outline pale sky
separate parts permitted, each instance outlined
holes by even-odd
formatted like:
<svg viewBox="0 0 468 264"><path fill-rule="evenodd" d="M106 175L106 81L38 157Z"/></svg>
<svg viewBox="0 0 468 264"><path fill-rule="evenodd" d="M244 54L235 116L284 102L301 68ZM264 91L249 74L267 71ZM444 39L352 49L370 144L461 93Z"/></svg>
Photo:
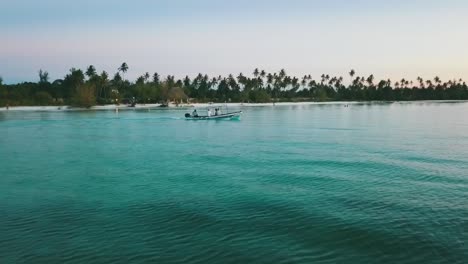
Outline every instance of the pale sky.
<svg viewBox="0 0 468 264"><path fill-rule="evenodd" d="M157 72L162 75L173 74L177 77L194 76L199 72L211 75L222 75L243 73L250 75L255 67L275 72L284 67L288 73L296 75L311 74L317 80L322 73L347 77L350 69L355 69L358 74L367 76L372 73L378 78L414 79L418 76L432 78L437 75L444 79L463 78L468 81L468 1L464 0L322 0L240 0L232 1L210 0L134 0L130 1L108 0L73 0L0 0L0 74L6 83L37 81L39 68L48 71L52 79L61 78L73 67L84 69L92 63L98 71L107 70L112 76L124 60L130 66L126 77L132 80L145 72Z"/></svg>

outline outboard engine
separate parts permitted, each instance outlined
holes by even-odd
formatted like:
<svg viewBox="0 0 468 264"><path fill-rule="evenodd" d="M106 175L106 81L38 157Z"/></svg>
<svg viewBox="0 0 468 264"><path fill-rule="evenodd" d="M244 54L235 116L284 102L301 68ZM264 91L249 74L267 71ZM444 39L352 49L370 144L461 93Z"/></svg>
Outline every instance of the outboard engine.
<svg viewBox="0 0 468 264"><path fill-rule="evenodd" d="M191 114L190 113L186 113L185 116L186 118L190 118L191 116Z"/></svg>

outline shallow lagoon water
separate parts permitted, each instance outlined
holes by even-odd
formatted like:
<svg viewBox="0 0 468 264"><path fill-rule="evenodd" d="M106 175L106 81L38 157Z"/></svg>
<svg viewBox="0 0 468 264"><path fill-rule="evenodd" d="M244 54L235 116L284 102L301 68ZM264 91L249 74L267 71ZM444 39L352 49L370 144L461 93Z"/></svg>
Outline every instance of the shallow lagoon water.
<svg viewBox="0 0 468 264"><path fill-rule="evenodd" d="M165 110L50 112L0 111L0 263L467 263L468 256L468 103L415 103L351 104L347 108L342 104L244 107L242 121L186 121L181 118L186 110L172 109Z"/></svg>

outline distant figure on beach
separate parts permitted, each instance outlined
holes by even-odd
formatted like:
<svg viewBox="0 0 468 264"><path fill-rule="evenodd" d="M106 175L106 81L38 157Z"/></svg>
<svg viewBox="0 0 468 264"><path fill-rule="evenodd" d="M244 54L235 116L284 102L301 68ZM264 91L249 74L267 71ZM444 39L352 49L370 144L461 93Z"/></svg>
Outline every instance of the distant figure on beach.
<svg viewBox="0 0 468 264"><path fill-rule="evenodd" d="M193 110L192 114L194 117L198 117L198 114L196 109L194 109L194 112Z"/></svg>
<svg viewBox="0 0 468 264"><path fill-rule="evenodd" d="M6 110L9 110L9 104L7 102L6 106Z"/></svg>

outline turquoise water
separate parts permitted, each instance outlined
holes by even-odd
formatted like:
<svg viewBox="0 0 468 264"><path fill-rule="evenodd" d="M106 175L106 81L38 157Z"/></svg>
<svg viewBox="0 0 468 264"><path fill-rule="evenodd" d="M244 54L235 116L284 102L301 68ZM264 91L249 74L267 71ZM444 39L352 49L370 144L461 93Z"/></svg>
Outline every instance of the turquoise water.
<svg viewBox="0 0 468 264"><path fill-rule="evenodd" d="M121 111L71 112L0 112L0 263L468 263L468 103L426 103L409 103L341 105L313 105L246 107L241 121L188 121L181 119L186 110Z"/></svg>

